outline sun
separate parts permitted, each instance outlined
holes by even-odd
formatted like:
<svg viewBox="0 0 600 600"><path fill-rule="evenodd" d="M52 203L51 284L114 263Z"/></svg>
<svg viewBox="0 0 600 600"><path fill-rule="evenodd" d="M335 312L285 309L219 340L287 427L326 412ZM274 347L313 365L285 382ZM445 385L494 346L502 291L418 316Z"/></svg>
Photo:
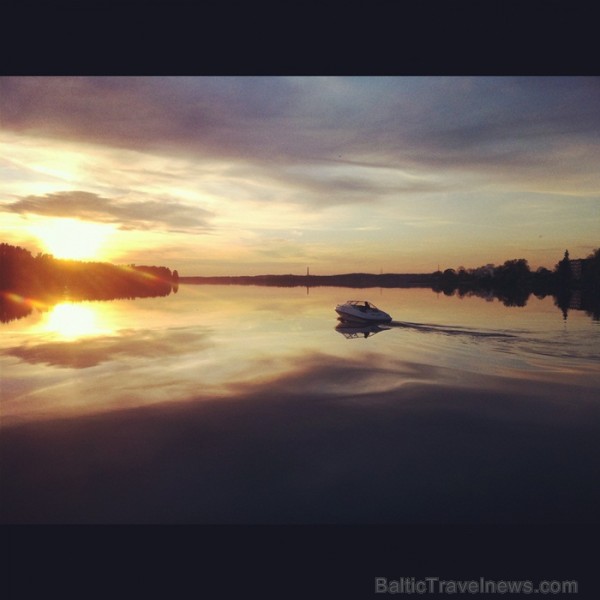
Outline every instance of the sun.
<svg viewBox="0 0 600 600"><path fill-rule="evenodd" d="M93 223L70 218L56 218L46 220L30 227L31 232L42 242L46 251L57 258L82 260L89 259L101 259L103 247L108 239L114 231L113 225Z"/></svg>

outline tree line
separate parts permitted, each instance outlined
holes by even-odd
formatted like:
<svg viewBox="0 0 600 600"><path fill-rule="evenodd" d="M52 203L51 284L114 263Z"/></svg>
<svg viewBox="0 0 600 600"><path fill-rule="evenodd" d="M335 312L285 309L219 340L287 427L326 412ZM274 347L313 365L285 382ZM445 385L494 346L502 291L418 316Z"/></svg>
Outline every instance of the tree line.
<svg viewBox="0 0 600 600"><path fill-rule="evenodd" d="M62 300L106 300L155 296L165 296L176 290L178 276L177 272L163 266L128 265L122 266L104 262L82 261L58 259L49 254L39 253L35 256L25 248L0 243L0 321L4 322L25 316L31 312L32 306L52 305Z"/></svg>
<svg viewBox="0 0 600 600"><path fill-rule="evenodd" d="M566 316L567 309L575 307L586 311L596 320L600 319L600 247L584 258L572 260L567 249L561 260L557 262L552 270L542 267L532 272L526 259L514 259L505 261L502 265L496 266L490 264L471 269L460 268L434 272L433 290L447 294L472 295L499 298L506 306L525 306L531 293L541 298L551 294L556 304Z"/></svg>

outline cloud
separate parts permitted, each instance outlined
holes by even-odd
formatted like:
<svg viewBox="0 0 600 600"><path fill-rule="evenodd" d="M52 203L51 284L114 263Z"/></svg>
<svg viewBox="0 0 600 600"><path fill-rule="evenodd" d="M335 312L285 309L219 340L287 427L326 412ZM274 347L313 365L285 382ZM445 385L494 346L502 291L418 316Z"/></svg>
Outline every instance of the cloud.
<svg viewBox="0 0 600 600"><path fill-rule="evenodd" d="M273 130L266 126L272 119L289 114L284 108L292 103L291 85L278 78L233 78L85 77L36 77L32 78L5 78L0 82L3 101L3 127L14 131L56 136L138 150L191 151L197 154L231 156L253 149L253 153L264 154L265 149L272 149L273 141L266 143Z"/></svg>
<svg viewBox="0 0 600 600"><path fill-rule="evenodd" d="M533 78L455 77L360 77L354 78L302 77L55 77L11 78L0 79L0 93L3 99L3 128L15 131L63 137L126 148L238 160L246 163L299 164L341 158L390 165L406 164L460 166L469 161L475 164L537 160L541 148L551 160L556 144L582 143L596 146L600 120L596 107L600 101L600 83L596 78L574 77Z"/></svg>
<svg viewBox="0 0 600 600"><path fill-rule="evenodd" d="M172 200L160 201L156 200L128 201L106 198L94 193L82 191L65 191L38 196L32 195L2 206L5 210L22 214L33 214L56 217L76 217L83 220L116 224L122 229L146 229L161 228L173 231L204 231L210 229L209 221L213 213L204 209L183 204Z"/></svg>
<svg viewBox="0 0 600 600"><path fill-rule="evenodd" d="M166 190L177 187L178 180L168 181L168 172L180 164L181 181L211 199L243 206L245 201L302 206L316 211L342 205L361 205L435 195L437 199L474 190L525 191L567 194L570 198L600 194L600 176L596 161L600 148L600 80L586 77L31 77L1 77L2 129L29 137L38 136L139 152L145 161L150 155L169 158L169 168L149 168L145 178L122 167L111 172L111 185L126 193L160 177ZM177 231L208 231L212 213L173 201L132 202L100 199L84 202L75 205L104 222L118 222L122 228L148 229L155 226ZM37 210L67 210L56 197L47 198L42 209L39 196L22 199L10 209L22 212L33 204Z"/></svg>

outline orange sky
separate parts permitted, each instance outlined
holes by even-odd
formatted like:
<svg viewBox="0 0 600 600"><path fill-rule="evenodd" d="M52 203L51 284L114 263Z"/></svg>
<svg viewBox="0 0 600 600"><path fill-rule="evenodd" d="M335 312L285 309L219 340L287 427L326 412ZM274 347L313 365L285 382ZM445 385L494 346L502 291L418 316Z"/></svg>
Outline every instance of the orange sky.
<svg viewBox="0 0 600 600"><path fill-rule="evenodd" d="M600 245L600 79L580 77L94 77L0 77L2 108L0 147L2 241L61 256L127 263L165 265L185 275L296 273L330 274L356 271L423 272L526 258L532 267L554 265L568 248L573 257L586 256Z"/></svg>

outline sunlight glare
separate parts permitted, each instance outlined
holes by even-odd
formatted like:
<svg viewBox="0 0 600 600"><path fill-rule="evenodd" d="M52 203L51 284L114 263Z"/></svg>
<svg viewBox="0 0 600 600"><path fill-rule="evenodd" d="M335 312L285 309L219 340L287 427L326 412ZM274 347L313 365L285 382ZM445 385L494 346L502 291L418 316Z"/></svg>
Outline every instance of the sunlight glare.
<svg viewBox="0 0 600 600"><path fill-rule="evenodd" d="M114 231L114 227L110 225L87 222L69 218L58 218L46 220L30 227L31 232L41 241L48 252L57 258L82 260L83 259L100 259L102 248L108 238Z"/></svg>

